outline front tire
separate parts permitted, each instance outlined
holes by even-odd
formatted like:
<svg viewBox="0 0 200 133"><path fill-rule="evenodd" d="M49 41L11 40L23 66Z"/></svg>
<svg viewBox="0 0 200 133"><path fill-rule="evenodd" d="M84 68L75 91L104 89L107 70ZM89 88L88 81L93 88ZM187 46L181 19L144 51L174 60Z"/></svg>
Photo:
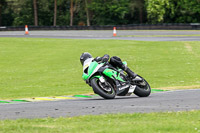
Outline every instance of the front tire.
<svg viewBox="0 0 200 133"><path fill-rule="evenodd" d="M151 92L151 88L147 81L145 79L138 75L138 77L143 79L143 81L141 81L137 83L136 82L136 87L134 93L136 95L140 97L148 97L149 96Z"/></svg>
<svg viewBox="0 0 200 133"><path fill-rule="evenodd" d="M109 89L105 88L107 89L103 88L102 84L98 78L94 78L90 81L92 82L90 82L94 92L99 95L105 99L114 99L116 94L114 89L111 84L107 82L108 86L109 84Z"/></svg>

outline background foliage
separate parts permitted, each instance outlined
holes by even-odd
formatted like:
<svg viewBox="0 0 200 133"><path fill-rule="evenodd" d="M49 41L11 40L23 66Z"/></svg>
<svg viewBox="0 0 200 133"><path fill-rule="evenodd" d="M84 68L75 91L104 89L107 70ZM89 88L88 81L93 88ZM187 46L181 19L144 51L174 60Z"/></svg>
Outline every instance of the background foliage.
<svg viewBox="0 0 200 133"><path fill-rule="evenodd" d="M93 25L116 25L146 23L154 24L159 23L200 23L200 0L1 0L0 3L0 26L21 26L26 24L31 25L37 25L34 23L35 17L38 18L38 25L41 26L50 26L54 24L54 16L56 19L55 25ZM37 14L34 13L34 7L38 7L36 8ZM34 1L37 4L34 5Z"/></svg>
<svg viewBox="0 0 200 133"><path fill-rule="evenodd" d="M199 18L200 12L200 0L160 0L146 0L146 6L148 17L148 22L153 23L193 23L199 23L200 21L200 16Z"/></svg>

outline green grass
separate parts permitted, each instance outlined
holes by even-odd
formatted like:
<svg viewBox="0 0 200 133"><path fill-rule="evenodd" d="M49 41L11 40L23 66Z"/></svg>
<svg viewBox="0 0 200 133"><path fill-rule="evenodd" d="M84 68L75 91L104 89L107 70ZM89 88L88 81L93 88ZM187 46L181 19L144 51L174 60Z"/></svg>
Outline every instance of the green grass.
<svg viewBox="0 0 200 133"><path fill-rule="evenodd" d="M197 36L195 37L200 36L200 34L193 34L189 35L123 35L119 37L186 37L195 36Z"/></svg>
<svg viewBox="0 0 200 133"><path fill-rule="evenodd" d="M25 38L0 38L0 99L20 98L46 96L54 96L87 93L92 92L92 89L81 79L82 73L82 67L79 61L79 58L82 52L87 51L91 53L94 57L99 56L103 56L104 54L108 54L112 56L116 55L127 61L129 67L137 73L143 76L150 84L152 88L180 86L200 85L200 42L148 42L124 40L84 40L62 39L47 39Z"/></svg>
<svg viewBox="0 0 200 133"><path fill-rule="evenodd" d="M60 132L69 133L200 133L200 111L191 111L189 112L185 112L163 113L154 113L144 114L140 113L130 114L112 114L93 116L84 116L68 118L54 118L34 119L30 119L8 120L0 121L0 133L25 133L23 132L30 133L56 133Z"/></svg>

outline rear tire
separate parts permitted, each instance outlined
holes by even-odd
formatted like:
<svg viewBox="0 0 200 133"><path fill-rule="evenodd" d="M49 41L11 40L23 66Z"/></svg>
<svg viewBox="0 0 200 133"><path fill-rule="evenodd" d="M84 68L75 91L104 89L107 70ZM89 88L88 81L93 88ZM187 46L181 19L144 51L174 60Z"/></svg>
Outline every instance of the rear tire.
<svg viewBox="0 0 200 133"><path fill-rule="evenodd" d="M111 90L112 91L107 91L100 86L100 82L98 78L94 78L90 81L92 82L90 82L94 92L99 95L105 99L114 99L116 94L114 89L111 84L107 82Z"/></svg>
<svg viewBox="0 0 200 133"><path fill-rule="evenodd" d="M137 84L135 90L134 89L134 94L140 97L148 97L149 96L151 92L151 88L147 81L145 79L138 75L138 77L142 78L144 80L142 82Z"/></svg>

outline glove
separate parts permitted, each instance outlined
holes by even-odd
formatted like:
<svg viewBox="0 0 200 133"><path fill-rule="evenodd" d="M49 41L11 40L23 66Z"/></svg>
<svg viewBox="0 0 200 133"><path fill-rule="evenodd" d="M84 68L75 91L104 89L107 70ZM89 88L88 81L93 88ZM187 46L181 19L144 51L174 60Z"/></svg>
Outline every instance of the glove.
<svg viewBox="0 0 200 133"><path fill-rule="evenodd" d="M108 56L107 54L102 57L102 62L108 62L109 58L109 54Z"/></svg>
<svg viewBox="0 0 200 133"><path fill-rule="evenodd" d="M102 57L97 57L93 60L99 63L101 60L102 62Z"/></svg>

